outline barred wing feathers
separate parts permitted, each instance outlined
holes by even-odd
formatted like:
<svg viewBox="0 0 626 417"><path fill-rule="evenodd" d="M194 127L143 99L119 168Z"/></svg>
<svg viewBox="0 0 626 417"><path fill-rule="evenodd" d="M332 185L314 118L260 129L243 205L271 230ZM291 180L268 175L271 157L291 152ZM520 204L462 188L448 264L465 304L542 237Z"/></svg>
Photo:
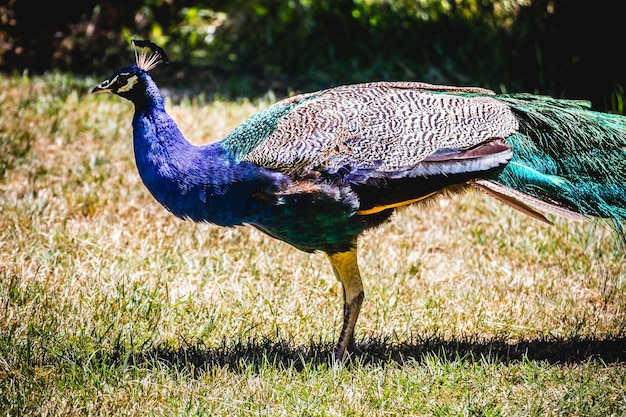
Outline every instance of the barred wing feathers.
<svg viewBox="0 0 626 417"><path fill-rule="evenodd" d="M491 97L492 91L476 88L461 88L436 86L420 83L391 83L381 82L338 87L313 94L299 96L283 101L279 105L288 106L298 103L288 114L277 122L275 130L262 142L243 157L247 161L296 176L305 176L316 172L344 175L355 183L369 178L401 178L486 170L505 164L512 156L504 140L518 129L518 121L507 105Z"/></svg>

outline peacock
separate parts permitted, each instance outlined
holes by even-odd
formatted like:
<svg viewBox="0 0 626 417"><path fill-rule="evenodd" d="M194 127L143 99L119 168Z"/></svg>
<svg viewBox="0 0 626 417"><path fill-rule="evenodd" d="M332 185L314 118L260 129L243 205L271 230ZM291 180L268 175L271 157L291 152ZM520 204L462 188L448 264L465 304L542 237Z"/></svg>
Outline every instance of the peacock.
<svg viewBox="0 0 626 417"><path fill-rule="evenodd" d="M399 208L469 189L476 188L535 218L550 223L545 214L554 214L578 221L594 217L607 219L622 240L626 239L623 223L626 218L626 117L593 111L587 102L527 94L497 94L484 88L443 86L416 82L376 82L341 86L286 98L250 117L220 141L201 146L190 145L165 109L163 98L148 72L168 58L163 49L149 41L134 41L136 64L117 69L109 78L92 89L93 93L111 92L134 103L133 142L136 165L143 183L158 202L179 218L225 226L250 225L305 252L325 252L343 291L343 323L334 354L338 360L356 349L353 335L365 293L357 261L357 239L364 231L382 224Z"/></svg>

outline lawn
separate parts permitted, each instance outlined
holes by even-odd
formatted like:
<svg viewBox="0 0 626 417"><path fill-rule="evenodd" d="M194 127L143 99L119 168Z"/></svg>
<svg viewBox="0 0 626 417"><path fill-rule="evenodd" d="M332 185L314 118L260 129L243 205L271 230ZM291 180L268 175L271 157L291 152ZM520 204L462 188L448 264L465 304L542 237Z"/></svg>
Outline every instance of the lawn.
<svg viewBox="0 0 626 417"><path fill-rule="evenodd" d="M365 234L359 246L366 296L355 336L361 353L340 364L330 358L342 320L341 291L323 254L304 254L249 227L229 229L177 220L154 201L142 184L134 166L131 125L132 104L116 97L88 95L89 87L100 80L72 80L66 75L51 75L41 78L0 78L0 415L106 416L111 415L339 416L434 415L547 415L626 416L626 256L612 233L602 222L578 223L556 220L552 227L516 212L481 194L473 193L402 211L384 226ZM165 105L189 140L197 144L218 140L254 112L268 105L270 101L167 100Z"/></svg>

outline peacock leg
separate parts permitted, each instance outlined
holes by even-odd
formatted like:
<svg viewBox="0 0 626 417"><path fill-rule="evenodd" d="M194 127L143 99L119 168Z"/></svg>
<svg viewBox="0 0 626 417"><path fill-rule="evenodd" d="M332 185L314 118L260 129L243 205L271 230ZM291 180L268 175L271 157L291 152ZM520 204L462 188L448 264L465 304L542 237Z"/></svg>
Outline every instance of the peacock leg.
<svg viewBox="0 0 626 417"><path fill-rule="evenodd" d="M354 331L357 320L364 297L364 290L358 267L356 248L350 251L332 254L327 254L333 268L334 274L341 283L343 288L344 308L344 318L343 325L335 351L335 358L340 361L347 352L355 351L355 346L353 338Z"/></svg>

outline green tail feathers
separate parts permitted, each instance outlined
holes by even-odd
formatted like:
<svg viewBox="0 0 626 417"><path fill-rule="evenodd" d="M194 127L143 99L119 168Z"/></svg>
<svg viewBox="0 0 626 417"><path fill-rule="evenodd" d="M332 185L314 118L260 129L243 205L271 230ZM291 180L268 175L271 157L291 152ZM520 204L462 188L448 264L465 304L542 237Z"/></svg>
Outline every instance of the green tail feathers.
<svg viewBox="0 0 626 417"><path fill-rule="evenodd" d="M584 214L611 220L621 237L626 241L626 230L623 225L626 218L626 117L592 111L586 102L570 100L560 100L524 94L497 96L501 100L508 103L520 121L519 132L506 139L513 151L513 159L503 170L494 174L493 180L503 185L538 198L546 202Z"/></svg>

